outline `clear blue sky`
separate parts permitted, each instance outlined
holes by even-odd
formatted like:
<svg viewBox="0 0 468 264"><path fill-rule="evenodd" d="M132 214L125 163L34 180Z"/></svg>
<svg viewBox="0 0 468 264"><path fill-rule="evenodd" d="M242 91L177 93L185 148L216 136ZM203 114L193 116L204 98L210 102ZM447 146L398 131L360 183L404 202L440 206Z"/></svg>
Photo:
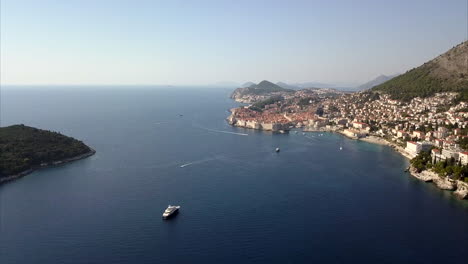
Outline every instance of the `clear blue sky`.
<svg viewBox="0 0 468 264"><path fill-rule="evenodd" d="M233 1L119 0L1 0L1 84L173 84L190 85L211 84L223 81L243 82L264 80L294 82L315 81L348 84L364 82L381 74L401 73L434 57L467 39L467 0L376 0L270 1L240 0Z"/></svg>

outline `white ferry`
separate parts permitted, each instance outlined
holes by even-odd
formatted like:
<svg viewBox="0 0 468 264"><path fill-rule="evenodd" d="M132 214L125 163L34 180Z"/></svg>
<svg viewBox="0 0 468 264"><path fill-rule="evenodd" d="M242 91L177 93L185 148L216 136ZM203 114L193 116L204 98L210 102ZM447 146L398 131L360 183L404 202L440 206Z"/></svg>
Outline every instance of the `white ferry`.
<svg viewBox="0 0 468 264"><path fill-rule="evenodd" d="M162 215L163 219L167 219L173 215L177 214L180 208L180 206L173 206L169 205Z"/></svg>

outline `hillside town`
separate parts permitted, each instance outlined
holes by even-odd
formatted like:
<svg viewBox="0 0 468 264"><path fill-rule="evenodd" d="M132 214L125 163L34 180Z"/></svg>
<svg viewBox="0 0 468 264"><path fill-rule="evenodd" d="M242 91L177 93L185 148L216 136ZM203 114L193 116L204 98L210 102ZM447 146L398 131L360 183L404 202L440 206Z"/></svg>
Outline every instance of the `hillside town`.
<svg viewBox="0 0 468 264"><path fill-rule="evenodd" d="M433 149L434 160L449 159L455 159L464 165L468 163L466 150L462 149L459 143L467 139L468 117L468 105L465 101L454 104L457 93L439 93L432 97L426 98L414 98L409 103L390 99L388 95L380 95L376 98L368 98L367 94L360 93L324 101L323 105L326 112L332 108L339 110L334 112L329 112L326 116L329 122L340 127L346 135L359 138L371 135L381 137L391 142L404 146L407 153L410 157L414 157L422 151Z"/></svg>
<svg viewBox="0 0 468 264"><path fill-rule="evenodd" d="M423 98L417 97L408 102L391 99L387 94L371 92L345 93L334 94L326 93L319 93L315 90L302 90L294 93L289 93L273 102L271 100L265 104L261 102L256 102L250 105L232 109L227 121L235 126L279 132L283 132L292 129L302 129L306 131L330 131L337 132L354 139L368 139L379 140L392 146L402 154L410 159L414 158L423 151L430 153L432 163L447 161L463 166L468 165L468 134L468 102L457 102L457 93L438 93L431 97Z"/></svg>
<svg viewBox="0 0 468 264"><path fill-rule="evenodd" d="M415 98L409 102L404 102L390 99L388 95L370 94L365 92L335 96L325 96L321 97L317 94L305 91L299 91L294 94L270 104L264 105L261 111L252 110L252 106L247 106L231 109L230 123L237 126L274 131L296 128L303 128L307 130L325 130L341 132L352 138L364 138L368 136L377 136L404 147L409 156L414 157L421 151L433 148L434 158L438 160L454 158L466 165L468 161L466 150L462 149L458 142L468 138L467 132L468 124L468 103L464 102L453 104L457 93L439 93L432 97L426 98Z"/></svg>

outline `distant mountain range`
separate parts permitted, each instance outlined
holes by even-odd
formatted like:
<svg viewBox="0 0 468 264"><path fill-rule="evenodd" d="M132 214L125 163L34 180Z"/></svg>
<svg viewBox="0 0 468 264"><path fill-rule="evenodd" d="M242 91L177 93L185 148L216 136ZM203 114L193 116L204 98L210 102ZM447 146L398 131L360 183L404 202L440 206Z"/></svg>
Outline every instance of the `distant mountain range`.
<svg viewBox="0 0 468 264"><path fill-rule="evenodd" d="M241 88L244 88L249 87L253 85L255 85L255 83L251 82L248 82L244 83L242 86L241 84Z"/></svg>
<svg viewBox="0 0 468 264"><path fill-rule="evenodd" d="M390 80L395 77L399 75L397 74L395 75L391 75L389 76L385 75L381 75L370 81L363 84L359 86L352 90L360 91L370 89L387 81Z"/></svg>
<svg viewBox="0 0 468 264"><path fill-rule="evenodd" d="M344 91L359 91L369 89L393 78L398 75L385 76L387 75L381 75L376 78L370 81L358 86L350 86L346 87L334 84L330 84L318 82L314 82L294 83L289 84L284 82L277 82L276 85L282 88L287 89L297 90L306 89L334 89ZM256 84L252 82L246 82L240 87L243 88L249 87L251 86Z"/></svg>
<svg viewBox="0 0 468 264"><path fill-rule="evenodd" d="M283 88L290 89L299 90L309 88L318 88L329 89L346 90L350 90L350 88L348 87L343 87L339 85L331 84L317 82L313 82L295 83L289 84L282 82L275 83Z"/></svg>
<svg viewBox="0 0 468 264"><path fill-rule="evenodd" d="M389 94L393 99L408 100L417 97L427 97L439 92L460 92L460 100L464 100L468 101L468 41L465 41L432 60L427 62L420 66L412 69L401 75L381 75L370 81L358 86L342 87L338 85L317 82L291 83L279 82L275 84L267 81L263 81L257 85L252 82L245 83L242 87L251 89L251 91L256 92L279 89L294 90L298 90L308 88L320 88L333 89L345 91L354 91L369 90L383 92Z"/></svg>
<svg viewBox="0 0 468 264"><path fill-rule="evenodd" d="M440 92L460 92L460 100L468 100L468 41L465 41L432 60L427 62L422 65L379 85L375 86L371 91L379 91L389 94L392 98L402 100L409 100L415 97L428 97Z"/></svg>
<svg viewBox="0 0 468 264"><path fill-rule="evenodd" d="M303 88L304 87L302 87L295 85L289 84L282 82L278 82L275 84L283 88L288 89L299 90Z"/></svg>

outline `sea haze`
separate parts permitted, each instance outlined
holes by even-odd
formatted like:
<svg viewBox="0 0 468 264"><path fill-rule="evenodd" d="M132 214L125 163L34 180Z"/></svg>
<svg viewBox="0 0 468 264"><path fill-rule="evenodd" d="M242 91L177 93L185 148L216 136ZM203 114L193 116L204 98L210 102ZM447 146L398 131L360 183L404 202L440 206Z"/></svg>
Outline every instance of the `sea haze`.
<svg viewBox="0 0 468 264"><path fill-rule="evenodd" d="M465 263L468 244L468 205L448 193L412 178L403 172L409 162L388 147L350 140L336 134L303 133L277 134L231 127L225 121L229 109L238 105L228 98L231 91L226 89L125 87L117 89L102 89L94 87L61 87L35 89L10 87L4 90L2 96L2 125L23 123L31 126L58 131L81 140L96 150L97 154L87 159L63 166L39 171L11 183L0 186L0 263L252 263L438 263ZM169 221L163 221L160 216L169 203L181 205L181 213ZM280 153L273 152L276 147L282 148Z"/></svg>

